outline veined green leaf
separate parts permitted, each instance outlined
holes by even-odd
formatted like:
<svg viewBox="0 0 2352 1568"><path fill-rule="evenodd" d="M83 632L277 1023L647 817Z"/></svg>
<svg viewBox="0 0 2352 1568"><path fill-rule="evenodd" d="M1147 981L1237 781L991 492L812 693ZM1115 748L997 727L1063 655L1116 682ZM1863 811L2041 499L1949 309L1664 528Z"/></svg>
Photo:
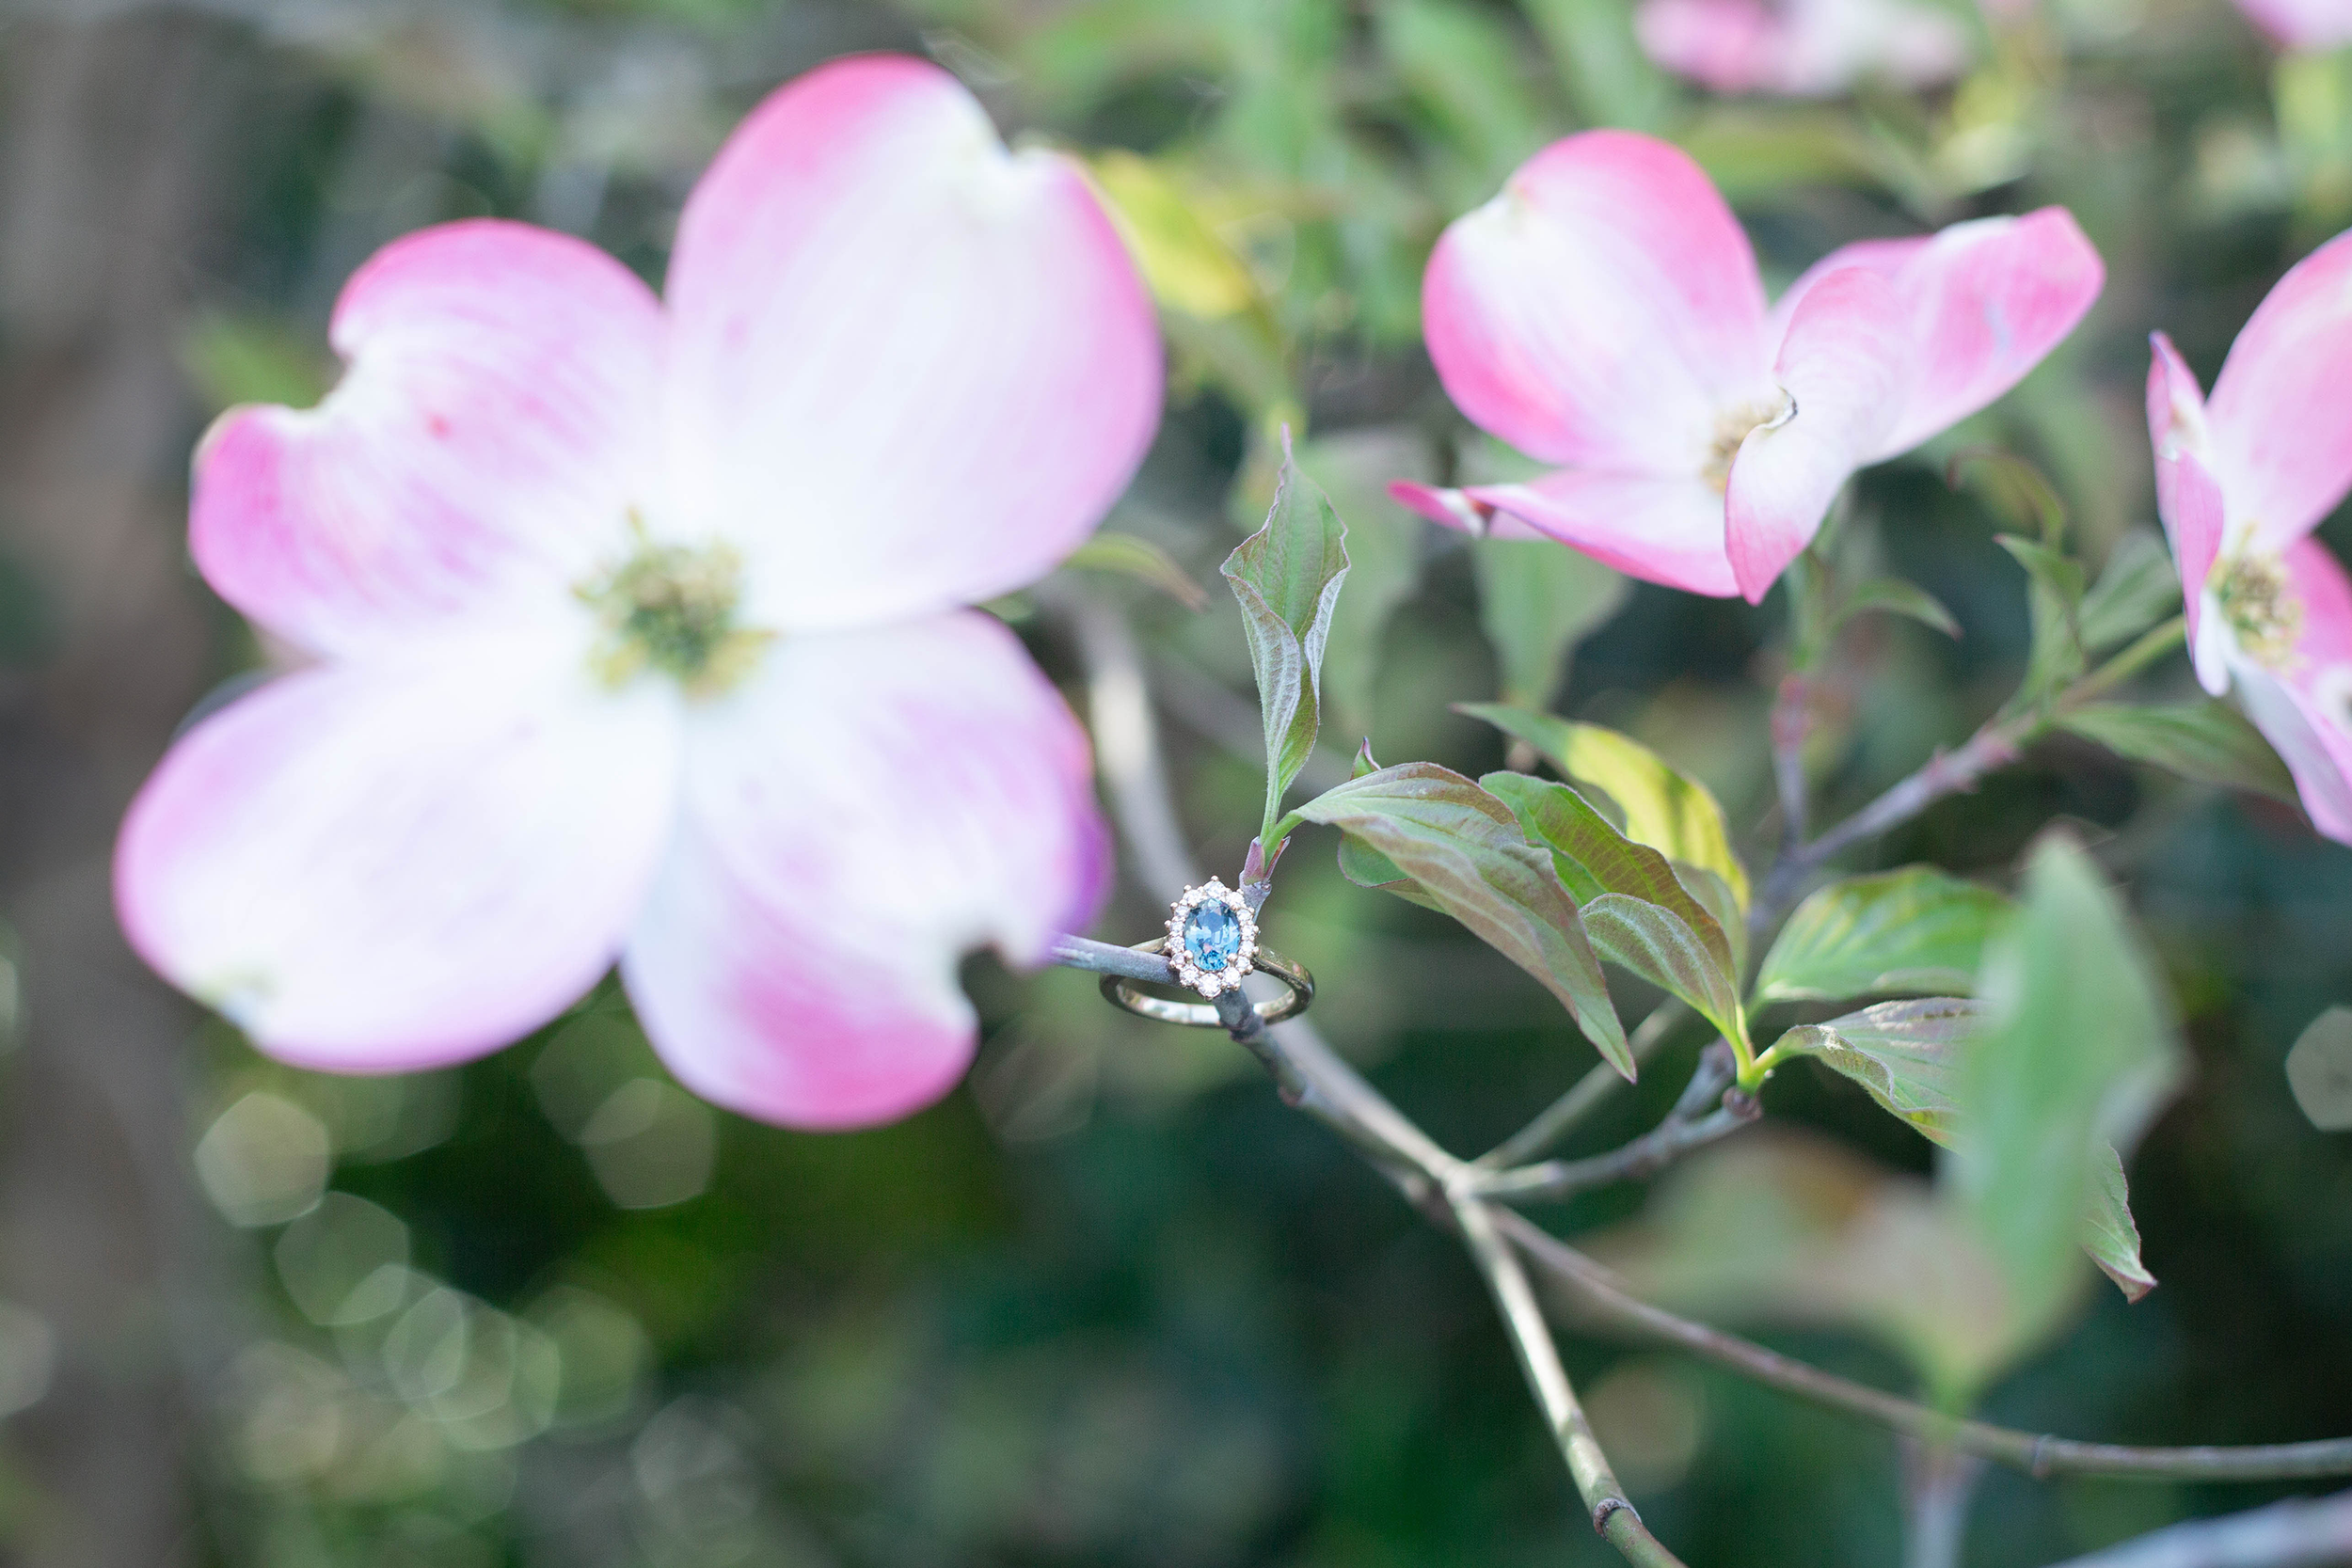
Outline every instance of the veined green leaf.
<svg viewBox="0 0 2352 1568"><path fill-rule="evenodd" d="M1443 913L1446 909L1418 886L1396 863L1358 836L1343 833L1338 852L1339 870L1351 883L1368 890L1388 892L1417 905Z"/></svg>
<svg viewBox="0 0 2352 1568"><path fill-rule="evenodd" d="M1836 999L1872 994L1966 991L1972 988L1988 933L2012 906L2001 894L1923 865L1835 882L1812 895L1792 913L1760 966L1753 993L1758 1003L1804 999Z"/></svg>
<svg viewBox="0 0 2352 1568"><path fill-rule="evenodd" d="M1745 973L1749 948L1747 922L1737 895L1719 873L1680 861L1671 861L1677 879L1712 917L1727 938L1732 959L1731 972L1735 977Z"/></svg>
<svg viewBox="0 0 2352 1568"><path fill-rule="evenodd" d="M1622 834L1571 786L1500 771L1481 778L1480 785L1514 811L1530 843L1549 847L1561 880L1580 906L1587 934L1604 958L1619 963L1689 1003L1726 1036L1740 1037L1737 973L1729 942L1714 915L1688 891L1664 855Z"/></svg>
<svg viewBox="0 0 2352 1568"><path fill-rule="evenodd" d="M1295 809L1292 818L1332 825L1375 853L1426 897L1551 990L1611 1065L1630 1081L1636 1075L1634 1061L1574 901L1561 883L1550 854L1528 843L1512 808L1470 780L1431 763L1396 766L1353 780Z"/></svg>
<svg viewBox="0 0 2352 1568"><path fill-rule="evenodd" d="M2151 530L2136 529L2124 533L2112 547L2101 574L2084 596L2077 615L2085 652L2095 655L2137 636L2180 607L2181 592L2178 572L2161 538Z"/></svg>
<svg viewBox="0 0 2352 1568"><path fill-rule="evenodd" d="M1320 663L1339 594L1348 568L1344 526L1319 488L1298 470L1286 451L1275 499L1265 525L1237 546L1221 568L1240 603L1259 690L1266 753L1266 792L1260 837L1271 856L1278 842L1270 830L1280 816L1281 799L1311 753L1318 728Z"/></svg>
<svg viewBox="0 0 2352 1568"><path fill-rule="evenodd" d="M2101 1140L2094 1150L2091 1198L2083 1222L2080 1243L2095 1264L2117 1285L2128 1301L2137 1302L2158 1283L2140 1259L2140 1238L2128 1205L2127 1184L2121 1157L2113 1145Z"/></svg>
<svg viewBox="0 0 2352 1568"><path fill-rule="evenodd" d="M2297 798L2292 776L2265 738L2229 704L2213 698L2179 704L2146 706L2118 704L2088 704L2061 714L2059 725L2124 757L2155 765L2197 782L2258 792L2292 802Z"/></svg>
<svg viewBox="0 0 2352 1568"><path fill-rule="evenodd" d="M1457 704L1456 710L1492 724L1530 745L1560 772L1603 789L1625 814L1625 836L1658 850L1666 857L1714 872L1726 882L1743 911L1749 899L1749 883L1743 867L1731 850L1722 810L1708 790L1634 740L1614 731L1514 705Z"/></svg>
<svg viewBox="0 0 2352 1568"><path fill-rule="evenodd" d="M1361 734L1373 727L1373 704L1388 623L1397 607L1411 596L1421 578L1422 538L1429 526L1388 497L1385 484L1422 460L1422 438L1415 432L1380 427L1300 443L1295 456L1301 469L1316 482L1346 522L1345 545L1349 564L1345 590L1335 608L1325 650L1320 685L1327 724Z"/></svg>
<svg viewBox="0 0 2352 1568"><path fill-rule="evenodd" d="M1985 1027L1989 1015L1984 1004L1968 998L1940 997L1880 1004L1826 1022L1791 1029L1773 1049L1788 1054L1809 1056L1861 1085L1880 1105L1940 1146L1950 1147L1956 1142L1959 1111L1955 1093L1960 1062L1972 1037ZM2093 1151L2094 1178L2079 1227L2079 1246L2135 1302L2156 1283L2139 1259L2137 1232L2131 1217L2121 1158L2104 1140Z"/></svg>
<svg viewBox="0 0 2352 1568"><path fill-rule="evenodd" d="M1478 584L1481 624L1497 657L1504 704L1539 711L1546 707L1563 679L1568 650L1614 614L1630 590L1626 578L1614 571L1551 540L1485 538L1471 542L1471 559Z"/></svg>
<svg viewBox="0 0 2352 1568"><path fill-rule="evenodd" d="M2022 907L1989 944L1979 988L1988 1006L1987 1026L1962 1055L1955 1084L1954 1138L1945 1169L1951 1188L1980 1226L2004 1270L2024 1319L2040 1326L2053 1322L2070 1295L2072 1260L2104 1181L2102 1146L2131 1147L2183 1070L2183 1056L2167 1001L2118 900L2082 849L2062 832L2044 833L2028 859Z"/></svg>
<svg viewBox="0 0 2352 1568"><path fill-rule="evenodd" d="M1937 997L1920 1000L1882 1003L1820 1024L1791 1028L1773 1049L1786 1054L1810 1056L1861 1085L1883 1107L1939 1145L1951 1143L1955 1117L1954 1076L1963 1043L1984 1026L1983 1006L1968 998Z"/></svg>

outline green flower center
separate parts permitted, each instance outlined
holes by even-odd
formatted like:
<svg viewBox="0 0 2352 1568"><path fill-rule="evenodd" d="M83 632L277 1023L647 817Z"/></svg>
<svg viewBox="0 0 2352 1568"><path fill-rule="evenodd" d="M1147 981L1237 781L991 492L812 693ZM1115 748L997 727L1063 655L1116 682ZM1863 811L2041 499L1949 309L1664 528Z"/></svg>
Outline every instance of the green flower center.
<svg viewBox="0 0 2352 1568"><path fill-rule="evenodd" d="M735 551L723 546L700 547L649 542L639 528L636 552L603 578L580 585L575 593L597 616L603 632L591 657L592 669L606 685L617 689L648 671L672 677L691 696L709 696L727 689L747 674L773 633L737 626L741 592L741 563Z"/></svg>
<svg viewBox="0 0 2352 1568"><path fill-rule="evenodd" d="M2218 562L2210 582L2220 612L2235 633L2241 648L2261 662L2275 667L2286 662L2302 632L2304 605L2292 590L2281 562L2275 556L2249 550Z"/></svg>

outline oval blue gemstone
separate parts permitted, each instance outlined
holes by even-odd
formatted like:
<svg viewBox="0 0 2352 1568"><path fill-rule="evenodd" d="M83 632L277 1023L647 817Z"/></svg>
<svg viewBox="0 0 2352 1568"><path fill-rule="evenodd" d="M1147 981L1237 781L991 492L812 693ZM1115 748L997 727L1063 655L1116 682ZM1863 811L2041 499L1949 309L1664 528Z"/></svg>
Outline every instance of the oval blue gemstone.
<svg viewBox="0 0 2352 1568"><path fill-rule="evenodd" d="M1233 911L1222 903L1209 902L1197 906L1186 917L1183 936L1184 945L1200 968L1215 973L1228 968L1238 956L1242 936L1240 923Z"/></svg>

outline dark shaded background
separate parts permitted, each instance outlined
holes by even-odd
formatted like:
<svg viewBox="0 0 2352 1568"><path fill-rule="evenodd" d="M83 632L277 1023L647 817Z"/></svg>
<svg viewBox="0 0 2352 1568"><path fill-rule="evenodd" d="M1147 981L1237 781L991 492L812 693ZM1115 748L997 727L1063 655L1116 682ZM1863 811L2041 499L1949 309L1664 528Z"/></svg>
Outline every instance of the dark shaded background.
<svg viewBox="0 0 2352 1568"><path fill-rule="evenodd" d="M976 85L1009 129L1149 154L1244 270L1249 302L1221 314L1169 309L1176 381L1166 433L1114 528L1155 540L1204 583L1263 494L1268 430L1284 416L1368 546L1387 537L1398 602L1356 719L1382 756L1493 767L1500 743L1444 708L1495 689L1467 561L1376 500L1376 480L1485 461L1438 395L1416 338L1418 267L1438 227L1553 134L1607 119L1683 136L1734 195L1777 279L1842 240L2058 200L2074 208L2112 268L2099 311L2047 370L1963 436L2025 451L2058 480L2092 558L2151 509L2137 404L2148 328L2166 325L2206 376L2275 275L2352 213L2352 69L2274 57L2218 0L2069 0L2027 24L1956 92L1821 106L1705 105L1643 71L1612 0L941 1L899 7L767 0L224 3L23 6L0 26L0 896L16 936L0 1117L0 1555L27 1564L1507 1564L1603 1560L1457 1250L1214 1041L1128 1025L1071 974L1022 982L975 962L990 1032L974 1080L934 1111L876 1133L803 1136L712 1115L668 1085L610 989L532 1040L463 1071L393 1083L326 1080L271 1066L144 974L113 929L106 860L120 807L193 703L261 655L184 563L184 463L207 418L233 399L314 394L333 293L374 245L430 220L495 212L587 233L656 278L679 199L728 123L779 80L858 47L928 51ZM2084 748L2054 744L1878 851L1996 874L2053 813L2077 818L2135 893L2188 1017L2198 1075L2134 1163L2134 1202L2161 1289L2136 1308L2102 1290L2075 1329L1994 1392L1996 1419L2146 1442L2288 1440L2352 1429L2352 1156L2296 1113L2280 1063L2305 1021L2352 990L2352 859L2283 809L2164 782ZM1900 1543L1891 1440L1653 1352L1568 1338L1566 1354L1645 1515L1694 1564L1892 1564ZM1270 932L1324 975L1326 1029L1432 1131L1462 1149L1499 1138L1583 1069L1590 1056L1534 987L1434 916L1345 887L1317 842L1295 849ZM1882 625L1850 641L1820 772L1850 806L1989 712L2023 662L2023 590L1986 507L1915 461L1867 475L1849 526L1958 612L1965 639ZM1577 655L1561 706L1637 732L1711 781L1759 853L1774 840L1761 746L1781 614L1643 589ZM1207 865L1232 874L1256 813L1255 721L1236 624L1127 584L1070 575L1007 610L1084 708L1079 604L1116 608L1141 639L1185 816ZM2031 1564L2271 1492L1994 1478L1978 1499L1969 1562ZM1770 1109L1915 1171L1926 1146L1809 1069L1774 1083ZM1901 1387L1902 1364L1855 1337L1773 1335L1823 1365ZM1633 1132L1678 1083L1672 1060L1588 1139ZM1155 898L1130 880L1101 932L1149 930ZM1576 1226L1633 1212L1629 1189L1567 1210Z"/></svg>

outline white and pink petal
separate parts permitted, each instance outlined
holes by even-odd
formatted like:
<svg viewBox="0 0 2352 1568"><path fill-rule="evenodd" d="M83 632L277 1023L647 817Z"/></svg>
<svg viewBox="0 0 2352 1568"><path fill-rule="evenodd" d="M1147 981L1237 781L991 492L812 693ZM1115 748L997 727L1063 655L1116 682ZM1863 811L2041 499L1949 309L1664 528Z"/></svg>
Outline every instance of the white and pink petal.
<svg viewBox="0 0 2352 1568"><path fill-rule="evenodd" d="M1500 537L1548 536L1631 577L1698 594L1726 597L1738 590L1724 546L1724 498L1695 471L1676 475L1620 474L1567 468L1519 483L1486 484L1448 492L1409 484L1391 485L1391 495L1434 520L1463 528L1466 515L1485 517L1485 531Z"/></svg>
<svg viewBox="0 0 2352 1568"><path fill-rule="evenodd" d="M1702 461L1719 410L1765 395L1770 360L1761 284L1747 236L1703 171L1678 148L1635 133L1596 130L1559 140L1519 167L1494 199L1450 224L1433 254L1423 282L1424 332L1432 358L1450 397L1473 422L1538 460L1615 471L1670 472Z"/></svg>
<svg viewBox="0 0 2352 1568"><path fill-rule="evenodd" d="M577 998L612 965L669 836L680 754L675 699L650 685L620 696L592 685L582 665L551 664L511 643L485 643L421 664L321 666L280 678L201 721L174 744L130 808L114 865L119 918L133 946L160 974L221 1011L272 1055L320 1070L376 1072L420 1069L481 1054L531 1031Z"/></svg>
<svg viewBox="0 0 2352 1568"><path fill-rule="evenodd" d="M1087 536L1126 486L1157 426L1163 379L1156 317L1127 252L1075 165L1046 150L1008 151L978 103L949 74L917 59L864 55L819 68L780 88L741 124L687 200L667 290L675 325L668 437L675 486L666 531L732 541L746 557L750 617L794 630L851 626L972 603L1033 581Z"/></svg>
<svg viewBox="0 0 2352 1568"><path fill-rule="evenodd" d="M330 338L347 366L342 381L315 409L248 405L225 414L198 451L189 538L198 567L227 602L276 635L317 655L368 658L405 651L421 639L533 626L576 631L570 588L626 546L629 515L652 492L664 325L652 292L609 256L567 235L486 219L429 229L387 245L351 277L335 310Z"/></svg>
<svg viewBox="0 0 2352 1568"><path fill-rule="evenodd" d="M961 612L885 628L795 638L781 643L751 682L697 713L690 745L690 794L674 850L628 946L623 976L650 1038L683 1084L712 1101L762 1120L811 1129L867 1125L908 1114L946 1093L970 1061L977 1019L958 982L958 964L970 951L992 946L1013 963L1038 962L1054 935L1088 923L1104 889L1108 849L1092 798L1089 747L1073 715L1000 623Z"/></svg>
<svg viewBox="0 0 2352 1568"><path fill-rule="evenodd" d="M2277 551L2308 532L2352 490L2352 397L2345 394L2345 365L2352 362L2352 233L2340 235L2296 263L2267 294L2236 338L2205 406L2214 471L2229 495L2233 546L2242 533L2255 546Z"/></svg>
<svg viewBox="0 0 2352 1568"><path fill-rule="evenodd" d="M1786 566L1810 543L1845 480L1875 451L1902 404L1911 367L1903 305L1884 277L1864 268L1834 272L1810 289L1795 311L1774 368L1785 405L1746 434L1731 465L1724 499L1725 548L1739 591L1752 603L1760 601Z"/></svg>
<svg viewBox="0 0 2352 1568"><path fill-rule="evenodd" d="M1864 242L1836 250L1800 277L1775 307L1775 322L1789 323L1808 290L1842 268L1862 267L1881 274L1894 287L1908 314L1913 367L1905 404L1871 460L1906 451L1992 404L2024 378L2072 331L2094 303L2104 283L2104 263L2069 212L2052 206L2026 214L1972 220L1915 239Z"/></svg>
<svg viewBox="0 0 2352 1568"><path fill-rule="evenodd" d="M2187 641L2201 685L2217 695L2227 689L2231 631L2209 608L2209 580L2225 538L2228 501L2210 467L2211 454L2204 404L2195 378L2164 333L2152 334L2152 361L2146 394L2146 409L2154 461L2158 510L2182 578Z"/></svg>
<svg viewBox="0 0 2352 1568"><path fill-rule="evenodd" d="M2287 578L2300 606L2301 625L2290 655L2276 671L2244 656L2233 660L2232 671L2242 705L2288 766L2307 812L2321 834L2352 845L2352 578L2321 543L2308 538L2290 546L2282 557Z"/></svg>

